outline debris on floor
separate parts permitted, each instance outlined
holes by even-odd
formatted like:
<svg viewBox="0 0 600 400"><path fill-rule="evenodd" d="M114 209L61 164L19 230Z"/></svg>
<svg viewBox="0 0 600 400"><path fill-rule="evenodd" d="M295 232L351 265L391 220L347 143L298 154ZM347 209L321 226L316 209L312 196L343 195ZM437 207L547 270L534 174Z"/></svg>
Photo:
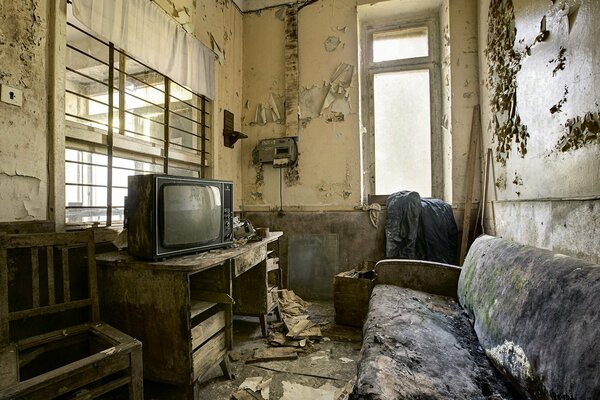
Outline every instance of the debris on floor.
<svg viewBox="0 0 600 400"><path fill-rule="evenodd" d="M245 400L249 399L256 400L269 400L270 394L270 385L272 378L257 376L258 377L249 377L245 379L239 387L237 392L232 395L232 398L236 400Z"/></svg>
<svg viewBox="0 0 600 400"><path fill-rule="evenodd" d="M359 356L362 331L357 328L337 325L334 321L334 308L331 302L315 302L307 303L292 292L281 295L282 302L292 307L291 313L282 312L281 317L296 323L302 320L308 320L313 326L322 329L323 336L301 337L306 328L295 338L287 336L289 332L285 322L276 322L275 315L269 316L270 337L266 340L262 337L260 327L255 318L240 316L234 317L234 347L229 354L234 380L226 380L218 366L197 386L197 398L215 400L261 400L318 399L347 400L353 386L352 380L356 375L356 362Z"/></svg>
<svg viewBox="0 0 600 400"><path fill-rule="evenodd" d="M283 396L280 400L303 400L307 399L318 400L334 400L338 388L332 385L328 382L318 388L309 387L298 383L284 381L282 382L283 388Z"/></svg>
<svg viewBox="0 0 600 400"><path fill-rule="evenodd" d="M279 347L275 348L270 348L256 349L251 359L246 360L247 364L251 363L260 362L270 361L289 360L294 360L298 358L298 349L291 347Z"/></svg>
<svg viewBox="0 0 600 400"><path fill-rule="evenodd" d="M306 347L307 340L321 338L322 336L320 325L309 319L308 310L309 304L299 297L291 290L284 289L279 291L279 310L284 324L271 324L271 333L269 337L269 344L273 346L288 346L302 348ZM287 329L287 334L282 332Z"/></svg>

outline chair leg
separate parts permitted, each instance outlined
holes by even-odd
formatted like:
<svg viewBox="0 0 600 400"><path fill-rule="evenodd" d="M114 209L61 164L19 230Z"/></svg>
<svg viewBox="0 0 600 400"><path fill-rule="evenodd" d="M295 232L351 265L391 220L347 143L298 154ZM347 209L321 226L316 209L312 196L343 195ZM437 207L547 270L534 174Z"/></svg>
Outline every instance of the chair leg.
<svg viewBox="0 0 600 400"><path fill-rule="evenodd" d="M130 354L130 361L131 365L130 369L131 377L131 382L129 386L129 400L143 400L143 370L142 353L142 349L138 348L133 350Z"/></svg>

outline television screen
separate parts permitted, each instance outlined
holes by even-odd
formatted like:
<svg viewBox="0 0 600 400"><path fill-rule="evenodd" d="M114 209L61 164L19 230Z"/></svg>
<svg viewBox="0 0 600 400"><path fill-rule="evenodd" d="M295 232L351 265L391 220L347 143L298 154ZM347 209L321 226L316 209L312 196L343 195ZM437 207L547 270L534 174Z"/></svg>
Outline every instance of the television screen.
<svg viewBox="0 0 600 400"><path fill-rule="evenodd" d="M167 184L162 187L162 213L161 218L162 222L161 239L164 247L179 247L194 244L200 245L219 240L221 232L222 212L221 195L218 187L207 185L179 184Z"/></svg>

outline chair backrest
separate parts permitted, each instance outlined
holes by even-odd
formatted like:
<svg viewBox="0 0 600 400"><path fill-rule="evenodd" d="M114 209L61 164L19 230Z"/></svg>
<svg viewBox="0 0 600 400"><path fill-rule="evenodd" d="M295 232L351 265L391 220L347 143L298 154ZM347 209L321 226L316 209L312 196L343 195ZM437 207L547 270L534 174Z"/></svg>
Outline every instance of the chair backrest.
<svg viewBox="0 0 600 400"><path fill-rule="evenodd" d="M30 234L9 235L0 233L0 347L9 343L9 322L35 317L59 313L79 308L89 308L89 321L95 321L99 319L98 295L94 235L93 229L83 231L60 233ZM69 260L69 249L84 248L86 252L87 264L87 282L88 286L87 297L72 299L71 266L75 264ZM30 288L31 299L26 305L20 304L17 310L11 310L11 295L18 295L11 292L10 276L22 275L22 271L31 270ZM43 290L45 296L40 296Z"/></svg>

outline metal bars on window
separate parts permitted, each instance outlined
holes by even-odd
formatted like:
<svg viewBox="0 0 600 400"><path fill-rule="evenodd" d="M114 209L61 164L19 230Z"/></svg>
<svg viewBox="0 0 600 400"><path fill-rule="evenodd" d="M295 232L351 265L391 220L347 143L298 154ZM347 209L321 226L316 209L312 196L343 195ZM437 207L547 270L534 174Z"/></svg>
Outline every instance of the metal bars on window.
<svg viewBox="0 0 600 400"><path fill-rule="evenodd" d="M67 23L67 42L65 98L66 135L65 203L67 224L94 224L110 226L123 220L124 198L127 191L127 177L134 174L161 173L206 177L211 153L207 152L211 131L210 121L211 105L210 100L193 92L116 48L112 44L94 36L74 21Z"/></svg>

